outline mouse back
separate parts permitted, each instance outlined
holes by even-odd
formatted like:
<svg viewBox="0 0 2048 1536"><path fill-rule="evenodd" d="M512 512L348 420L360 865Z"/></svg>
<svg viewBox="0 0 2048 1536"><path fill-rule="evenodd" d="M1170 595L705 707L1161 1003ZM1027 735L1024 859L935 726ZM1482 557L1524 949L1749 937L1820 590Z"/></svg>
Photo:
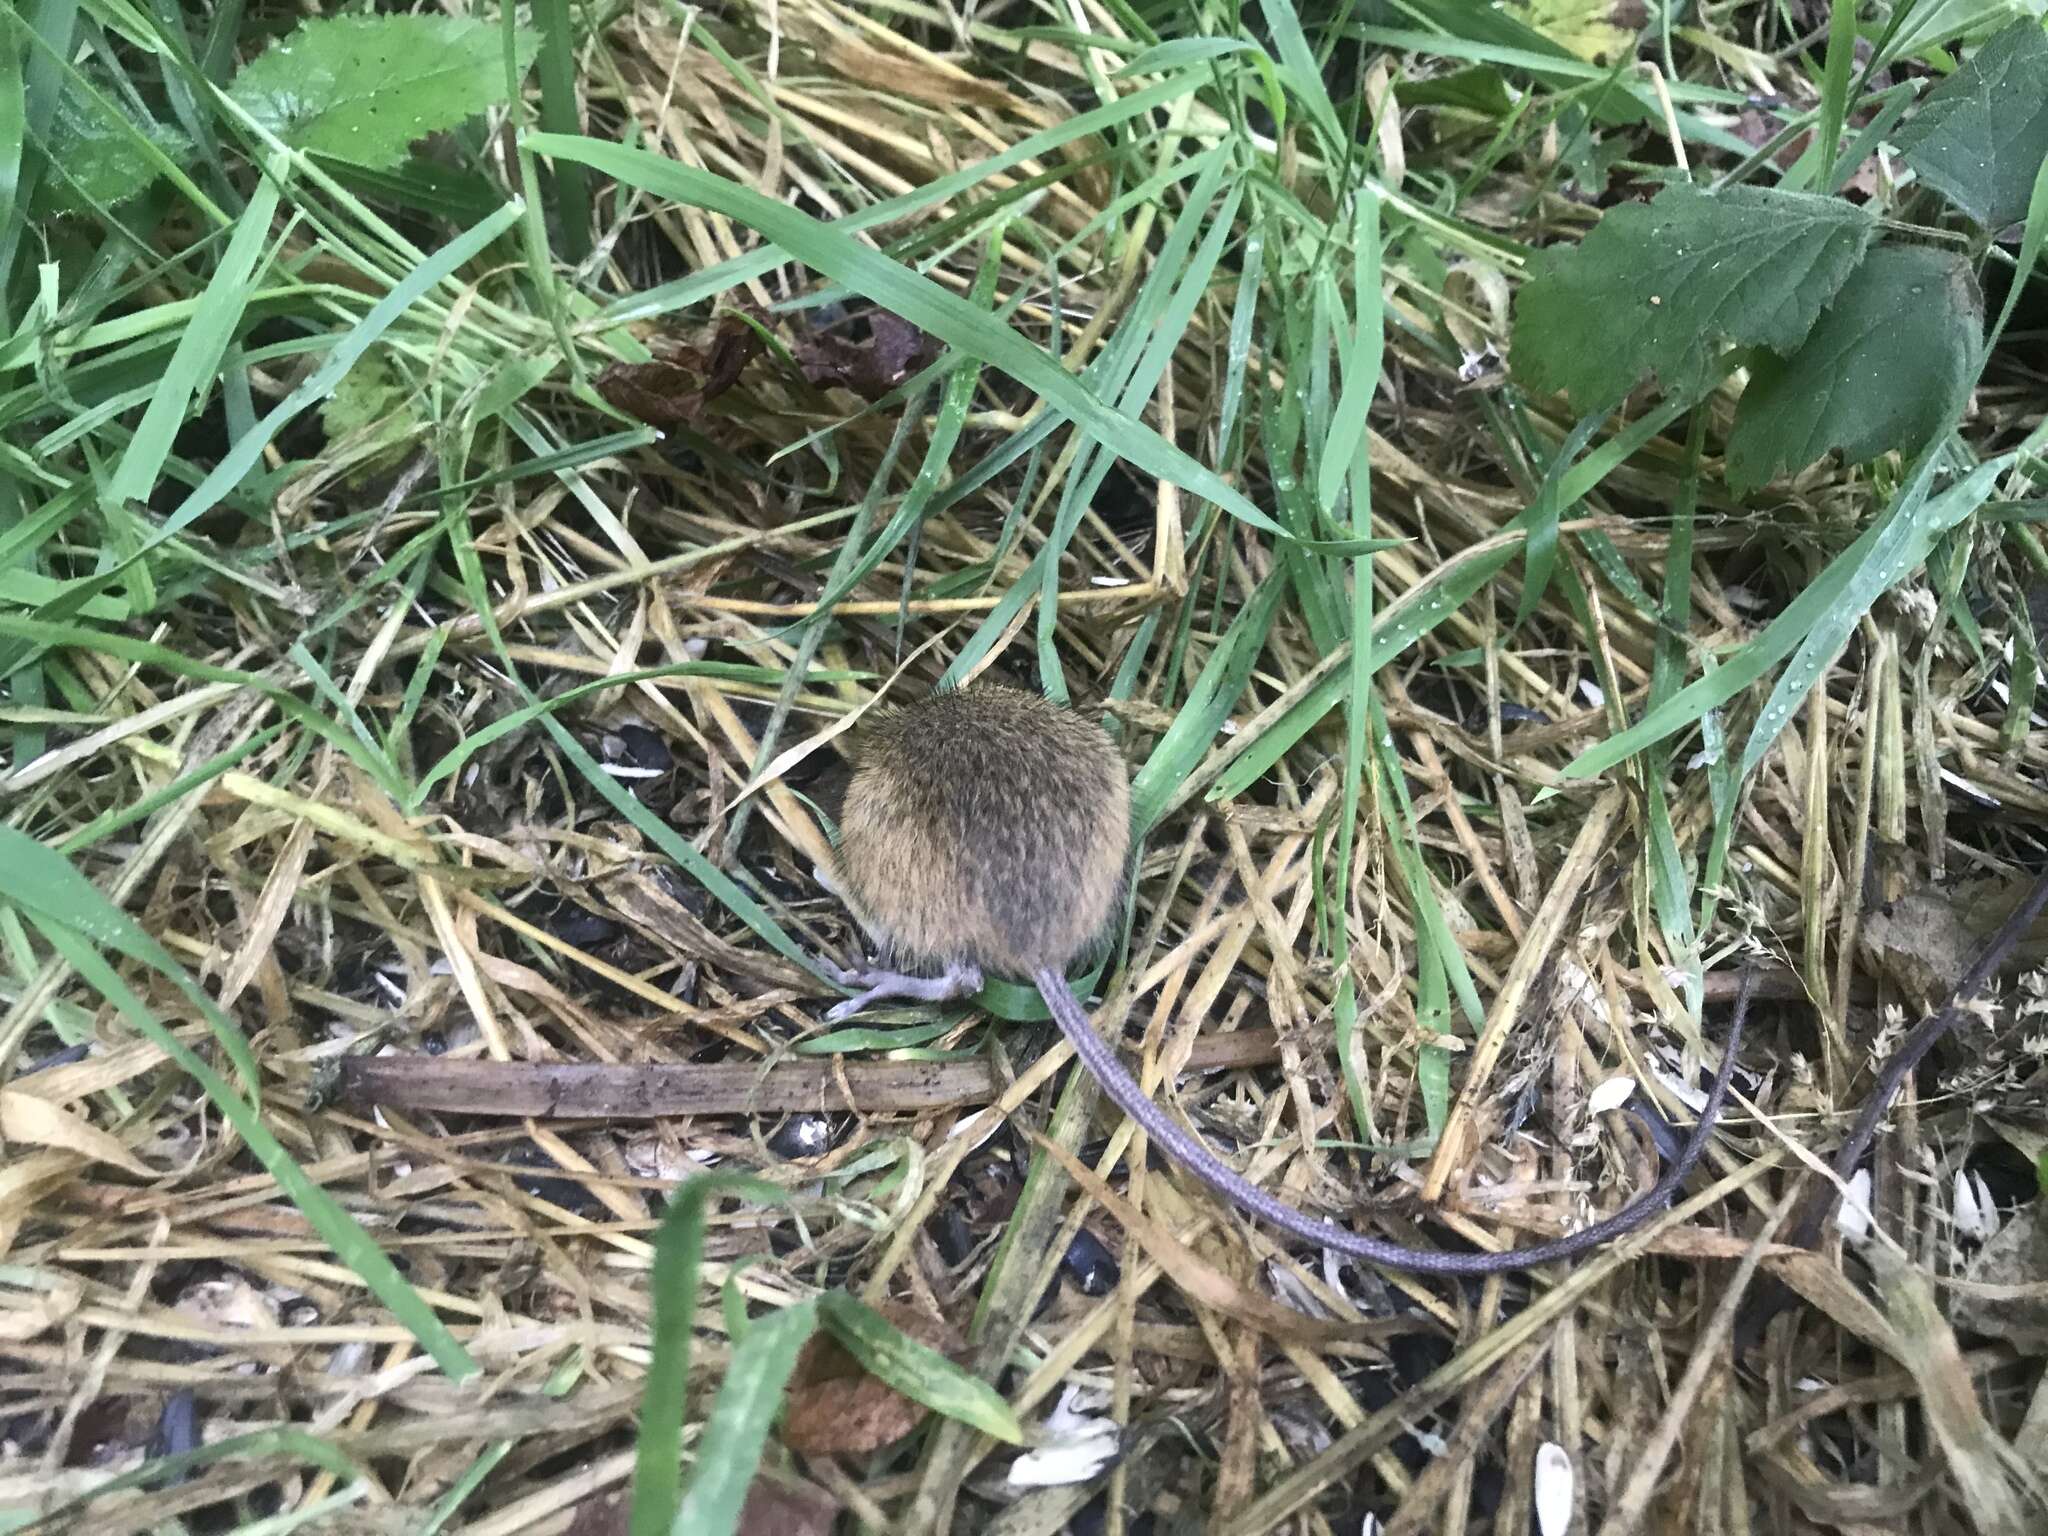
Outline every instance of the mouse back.
<svg viewBox="0 0 2048 1536"><path fill-rule="evenodd" d="M906 958L932 963L971 962L1002 975L1025 976L1046 965L1064 969L1100 939L1114 911L1129 850L1129 787L1117 746L1095 722L1027 690L978 683L882 713L856 737L837 862L847 897L877 940Z"/></svg>

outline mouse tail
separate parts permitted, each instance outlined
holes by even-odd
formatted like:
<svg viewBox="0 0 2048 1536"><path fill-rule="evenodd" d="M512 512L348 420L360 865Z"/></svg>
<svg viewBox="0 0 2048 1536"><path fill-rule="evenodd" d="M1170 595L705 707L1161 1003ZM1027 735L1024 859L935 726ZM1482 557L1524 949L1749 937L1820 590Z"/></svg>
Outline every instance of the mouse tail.
<svg viewBox="0 0 2048 1536"><path fill-rule="evenodd" d="M1663 1206L1698 1161L1728 1089L1747 1014L1752 976L1746 972L1721 1065L1684 1151L1644 1197L1604 1220L1547 1242L1502 1252L1458 1253L1414 1248L1362 1236L1306 1213L1250 1183L1213 1153L1201 1137L1176 1123L1127 1070L1116 1050L1101 1038L1061 972L1046 967L1032 977L1051 1015L1083 1064L1114 1104L1138 1124L1166 1155L1251 1216L1300 1239L1382 1267L1418 1273L1478 1275L1517 1270L1582 1253L1641 1224Z"/></svg>

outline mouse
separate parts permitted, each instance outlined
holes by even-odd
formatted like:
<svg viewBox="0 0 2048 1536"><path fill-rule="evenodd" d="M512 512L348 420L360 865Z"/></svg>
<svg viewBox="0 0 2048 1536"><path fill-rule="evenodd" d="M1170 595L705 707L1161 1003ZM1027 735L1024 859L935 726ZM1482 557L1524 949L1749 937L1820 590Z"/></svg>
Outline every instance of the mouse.
<svg viewBox="0 0 2048 1536"><path fill-rule="evenodd" d="M1368 1237L1299 1209L1250 1183L1150 1097L1095 1028L1068 979L1070 969L1107 951L1128 878L1132 846L1130 784L1118 746L1097 722L1032 690L978 681L872 711L848 742L851 766L832 865L816 871L822 884L843 902L877 952L878 964L849 970L821 960L820 970L857 994L828 1010L835 1023L889 998L938 1003L976 994L991 973L1031 984L1077 1057L1108 1098L1147 1133L1152 1146L1251 1217L1295 1237L1384 1268L1437 1275L1483 1275L1523 1269L1584 1254L1638 1226L1661 1209L1698 1162L1726 1096L1746 1019L1753 973L1745 970L1724 1055L1688 1140L1649 1192L1610 1217L1551 1240L1500 1252L1444 1252Z"/></svg>

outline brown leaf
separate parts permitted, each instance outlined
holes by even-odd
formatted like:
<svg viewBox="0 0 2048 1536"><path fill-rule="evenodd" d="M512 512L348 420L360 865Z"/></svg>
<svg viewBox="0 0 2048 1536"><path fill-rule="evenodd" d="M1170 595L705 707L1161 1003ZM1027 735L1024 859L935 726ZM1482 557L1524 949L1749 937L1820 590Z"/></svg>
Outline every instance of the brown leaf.
<svg viewBox="0 0 2048 1536"><path fill-rule="evenodd" d="M705 401L715 398L733 386L747 363L763 349L764 341L758 325L739 312L729 312L721 321L712 341L703 393ZM758 317L758 311L750 304L746 309Z"/></svg>
<svg viewBox="0 0 2048 1536"><path fill-rule="evenodd" d="M701 409L704 394L695 386L696 370L676 363L655 361L643 363L615 363L598 374L592 382L600 396L618 409L656 428L671 429L690 423Z"/></svg>
<svg viewBox="0 0 2048 1536"><path fill-rule="evenodd" d="M831 1335L821 1332L813 1335L801 1352L788 1389L789 1408L782 1427L782 1439L789 1448L805 1455L866 1455L900 1440L921 1423L930 1411L869 1374ZM942 1353L954 1354L962 1347L960 1338L945 1321L900 1303L884 1302L876 1308L904 1334Z"/></svg>
<svg viewBox="0 0 2048 1536"><path fill-rule="evenodd" d="M1975 962L1980 945L2008 918L2027 892L2027 883L1989 878L1920 886L1865 912L1858 938L1866 958L1891 975L1912 998L1938 1007ZM2021 940L2014 953L1999 970L2005 975L2041 963L2048 924L2037 923Z"/></svg>
<svg viewBox="0 0 2048 1536"><path fill-rule="evenodd" d="M818 332L796 339L792 351L807 380L818 387L843 386L871 401L879 399L938 356L938 347L928 335L892 313L877 309L867 313L868 335L863 339L852 339L834 332Z"/></svg>
<svg viewBox="0 0 2048 1536"><path fill-rule="evenodd" d="M839 1506L837 1499L811 1482L759 1474L754 1478L739 1518L738 1536L829 1536Z"/></svg>
<svg viewBox="0 0 2048 1536"><path fill-rule="evenodd" d="M720 320L705 350L685 346L668 348L669 358L640 363L617 363L602 371L593 382L600 395L610 404L657 428L670 429L688 424L700 415L705 404L732 388L747 363L763 349L763 339L758 327L736 311L728 311Z"/></svg>

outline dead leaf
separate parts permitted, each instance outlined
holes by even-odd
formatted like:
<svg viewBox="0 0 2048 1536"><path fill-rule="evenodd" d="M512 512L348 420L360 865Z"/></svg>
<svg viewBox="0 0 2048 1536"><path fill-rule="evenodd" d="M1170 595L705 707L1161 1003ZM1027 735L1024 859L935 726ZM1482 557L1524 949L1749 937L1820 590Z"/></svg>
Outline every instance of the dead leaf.
<svg viewBox="0 0 2048 1536"><path fill-rule="evenodd" d="M1869 1258L1902 1351L1899 1357L1920 1388L1921 1409L1944 1453L1974 1529L1988 1536L2017 1536L2039 1528L2028 1515L2030 1505L2036 1515L2047 1493L2012 1447L1986 1417L1952 1331L1942 1317L1926 1276L1886 1248L1873 1247Z"/></svg>
<svg viewBox="0 0 2048 1536"><path fill-rule="evenodd" d="M12 1089L0 1089L0 1135L5 1141L73 1152L144 1178L156 1178L156 1174L115 1137L42 1097Z"/></svg>
<svg viewBox="0 0 2048 1536"><path fill-rule="evenodd" d="M1910 995L1931 1007L1940 1005L1969 970L1984 942L2000 927L2027 894L2029 882L1983 879L1917 888L1865 913L1858 937L1869 958L1893 976ZM2043 956L2043 925L2038 923L2020 941L2000 972L2005 975L2040 963Z"/></svg>
<svg viewBox="0 0 2048 1536"><path fill-rule="evenodd" d="M808 1481L757 1474L751 1485L739 1519L736 1536L829 1536L839 1508L838 1501L823 1489Z"/></svg>
<svg viewBox="0 0 2048 1536"><path fill-rule="evenodd" d="M804 1345L788 1387L789 1406L780 1437L789 1448L805 1455L867 1455L905 1437L921 1423L930 1411L869 1374L835 1338L821 1330ZM943 1320L900 1303L886 1301L875 1308L905 1335L950 1357L963 1347L959 1335Z"/></svg>
<svg viewBox="0 0 2048 1536"><path fill-rule="evenodd" d="M868 335L857 340L832 331L814 332L797 340L791 349L807 380L818 387L843 386L870 401L876 401L938 356L938 345L921 330L888 311L876 309L866 314Z"/></svg>
<svg viewBox="0 0 2048 1536"><path fill-rule="evenodd" d="M1956 1326L1985 1336L2005 1339L2029 1354L2048 1349L2048 1262L2048 1230L2039 1221L2035 1207L2022 1208L1982 1249L1955 1290L1953 1313Z"/></svg>
<svg viewBox="0 0 2048 1536"><path fill-rule="evenodd" d="M707 348L674 347L669 358L640 363L616 363L602 371L592 382L606 402L656 428L674 429L695 421L707 403L734 387L748 361L761 351L765 342L756 324L734 310L721 317Z"/></svg>
<svg viewBox="0 0 2048 1536"><path fill-rule="evenodd" d="M697 371L678 363L652 361L643 363L618 362L602 370L592 382L599 395L611 405L649 425L665 430L680 427L695 419L703 400L696 387Z"/></svg>

